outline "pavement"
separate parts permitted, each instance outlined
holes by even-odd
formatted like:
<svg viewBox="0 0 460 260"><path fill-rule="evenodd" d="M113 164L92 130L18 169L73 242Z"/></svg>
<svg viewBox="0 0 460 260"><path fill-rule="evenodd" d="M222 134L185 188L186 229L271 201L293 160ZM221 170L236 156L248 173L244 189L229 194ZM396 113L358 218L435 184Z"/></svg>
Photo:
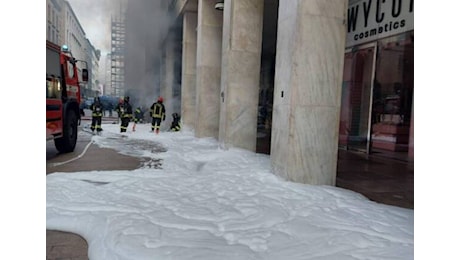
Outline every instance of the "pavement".
<svg viewBox="0 0 460 260"><path fill-rule="evenodd" d="M410 209L414 209L414 169L413 164L403 160L382 156L367 155L351 151L339 150L338 157L338 164L336 180L336 186L352 190L360 193L372 200L381 203ZM57 156L52 140L47 142L47 158L46 175L55 172L67 172L101 170L134 170L141 165L143 158L137 158L123 155L114 150L99 147L93 144L89 146L84 156L74 161L61 165L57 165L54 163L67 161L86 148L92 136L80 135L75 152ZM85 240L77 234L55 230L46 230L46 260L83 260L88 259L88 246ZM83 118L82 123L88 122L88 118ZM107 120L117 120L112 118Z"/></svg>
<svg viewBox="0 0 460 260"><path fill-rule="evenodd" d="M80 134L78 135L77 145L74 152L66 154L58 154L53 141L47 141L47 151L46 174L51 174L55 172L70 172L100 170L132 170L136 169L142 164L143 158L137 158L128 156L121 154L114 150L105 148L101 148L95 144L89 144L92 138L92 134ZM88 245L84 238L77 234L56 230L46 230L46 260L84 260L88 259ZM91 122L89 117L83 117L80 128ZM104 118L104 122L116 122L116 117L112 118ZM72 160L82 153L86 149L83 156L76 160Z"/></svg>

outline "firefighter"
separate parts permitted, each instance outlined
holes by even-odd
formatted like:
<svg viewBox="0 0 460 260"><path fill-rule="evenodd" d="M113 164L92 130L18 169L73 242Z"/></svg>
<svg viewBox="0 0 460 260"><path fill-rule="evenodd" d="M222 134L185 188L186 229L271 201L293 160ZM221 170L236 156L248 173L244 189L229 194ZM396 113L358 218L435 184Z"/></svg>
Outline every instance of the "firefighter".
<svg viewBox="0 0 460 260"><path fill-rule="evenodd" d="M126 132L130 121L132 117L132 108L130 103L129 102L129 96L127 96L124 98L124 102L119 106L121 122L120 128L120 132L122 133Z"/></svg>
<svg viewBox="0 0 460 260"><path fill-rule="evenodd" d="M121 109L123 106L124 99L122 98L120 98L117 105L115 109L117 113L117 124L120 123L121 115L122 111L121 113Z"/></svg>
<svg viewBox="0 0 460 260"><path fill-rule="evenodd" d="M152 132L154 132L159 135L159 131L161 122L165 120L165 108L163 104L163 98L160 96L157 101L158 102L154 102L150 108L150 115L152 119L152 127L151 125Z"/></svg>
<svg viewBox="0 0 460 260"><path fill-rule="evenodd" d="M134 123L133 124L132 131L135 132L136 124L139 123L143 123L143 113L141 107L137 107L134 112L134 120L133 118Z"/></svg>
<svg viewBox="0 0 460 260"><path fill-rule="evenodd" d="M98 134L100 132L103 130L101 126L102 119L103 107L100 101L100 98L95 96L94 101L90 106L90 110L92 111L92 120L91 129L94 134L95 129L96 130Z"/></svg>
<svg viewBox="0 0 460 260"><path fill-rule="evenodd" d="M170 131L180 131L181 127L180 121L180 117L178 113L174 113L172 114L173 120L171 124Z"/></svg>

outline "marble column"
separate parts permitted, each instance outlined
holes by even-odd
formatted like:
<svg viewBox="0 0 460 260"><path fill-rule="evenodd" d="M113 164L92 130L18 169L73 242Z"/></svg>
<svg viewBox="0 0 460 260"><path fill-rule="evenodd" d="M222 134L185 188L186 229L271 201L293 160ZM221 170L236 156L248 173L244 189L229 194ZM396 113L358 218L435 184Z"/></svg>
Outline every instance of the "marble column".
<svg viewBox="0 0 460 260"><path fill-rule="evenodd" d="M222 37L222 12L214 8L215 0L198 0L198 7L197 42L196 71L196 110L195 133L196 137L211 137L218 138L219 126L219 105L221 73Z"/></svg>
<svg viewBox="0 0 460 260"><path fill-rule="evenodd" d="M271 147L271 162L275 173L291 181L317 185L335 185L336 179L340 103L346 31L346 15L348 0L280 0L278 26L273 116Z"/></svg>
<svg viewBox="0 0 460 260"><path fill-rule="evenodd" d="M182 126L193 128L196 120L196 63L197 41L197 12L185 12L183 16L183 31L182 64L182 73L181 112Z"/></svg>
<svg viewBox="0 0 460 260"><path fill-rule="evenodd" d="M264 0L225 0L224 5L224 24L222 46L222 72L220 106L219 142L226 147L236 147L246 149L255 152L256 148L257 134L257 120L260 78L260 69L262 40Z"/></svg>

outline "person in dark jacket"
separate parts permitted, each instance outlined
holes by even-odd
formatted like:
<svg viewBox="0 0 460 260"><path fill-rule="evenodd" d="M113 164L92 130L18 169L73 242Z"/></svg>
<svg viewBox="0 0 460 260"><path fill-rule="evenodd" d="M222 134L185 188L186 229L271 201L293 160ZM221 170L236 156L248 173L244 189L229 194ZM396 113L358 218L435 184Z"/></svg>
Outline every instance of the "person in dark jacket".
<svg viewBox="0 0 460 260"><path fill-rule="evenodd" d="M163 104L163 98L160 96L157 101L158 102L153 103L151 107L150 108L150 115L152 119L152 127L151 125L152 132L154 132L159 135L159 131L161 123L161 122L165 120L165 108Z"/></svg>
<svg viewBox="0 0 460 260"><path fill-rule="evenodd" d="M130 103L129 102L129 96L124 97L124 101L119 107L120 118L121 118L120 132L123 133L127 131L129 123L132 117L133 112L132 111L132 107Z"/></svg>
<svg viewBox="0 0 460 260"><path fill-rule="evenodd" d="M174 113L172 114L173 120L171 124L170 131L179 131L181 130L180 117L178 113Z"/></svg>
<svg viewBox="0 0 460 260"><path fill-rule="evenodd" d="M95 129L96 130L98 134L100 132L103 130L101 126L102 120L103 107L100 101L100 98L95 96L94 101L90 106L90 110L92 111L92 120L91 129L94 134Z"/></svg>

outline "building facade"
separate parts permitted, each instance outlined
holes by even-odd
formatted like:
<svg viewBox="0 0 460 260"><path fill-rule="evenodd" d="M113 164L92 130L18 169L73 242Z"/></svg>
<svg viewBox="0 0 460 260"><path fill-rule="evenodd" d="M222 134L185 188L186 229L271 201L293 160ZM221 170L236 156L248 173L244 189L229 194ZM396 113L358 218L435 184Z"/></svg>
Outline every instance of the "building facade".
<svg viewBox="0 0 460 260"><path fill-rule="evenodd" d="M116 96L123 96L125 89L125 31L126 24L125 19L125 7L120 7L120 13L112 17L111 22L111 50L110 55L111 59L110 68L111 68L110 77L111 88Z"/></svg>
<svg viewBox="0 0 460 260"><path fill-rule="evenodd" d="M212 137L218 139L222 149L235 147L257 152L260 141L260 128L265 128L265 136L269 141L268 150L275 173L289 180L303 183L335 185L337 163L341 93L346 35L346 22L348 1L230 0L220 1L210 0L182 1L169 1L169 10L175 18L173 28L182 23L182 37L176 40L168 35L164 40L163 61L160 71L163 76L174 75L174 63L176 59L181 60L181 113L184 126L193 129L197 137ZM175 80L165 79L159 94L167 100L174 100L172 92ZM178 58L170 50L175 42L181 42L182 50Z"/></svg>
<svg viewBox="0 0 460 260"><path fill-rule="evenodd" d="M83 65L90 70L89 82L83 86L82 95L90 97L95 96L97 92L100 92L99 87L99 72L100 50L97 50L86 37L84 30L80 23L69 2L64 0L47 0L47 40L57 44L60 46L67 45L76 59L86 61L86 64L80 63L77 65L81 71Z"/></svg>
<svg viewBox="0 0 460 260"><path fill-rule="evenodd" d="M63 5L62 1L56 0L46 0L47 8L47 24L46 39L60 46L64 43L63 34L63 21L62 19Z"/></svg>
<svg viewBox="0 0 460 260"><path fill-rule="evenodd" d="M111 79L111 55L109 52L105 57L104 62L105 62L105 66L104 67L105 69L104 76L105 74L103 88L104 95L115 96L116 96L115 93L113 86L112 88Z"/></svg>
<svg viewBox="0 0 460 260"><path fill-rule="evenodd" d="M86 55L88 63L89 75L89 81L87 85L87 90L88 88L89 92L87 96L93 97L102 95L103 91L103 89L101 89L99 77L99 63L101 58L101 54L100 50L95 49L95 48L88 39L86 39L88 48L87 49L87 55Z"/></svg>
<svg viewBox="0 0 460 260"><path fill-rule="evenodd" d="M413 157L413 34L413 0L376 1L366 0L297 0L164 0L169 18L151 24L143 33L165 29L154 27L163 23L166 27L165 32L147 41L159 54L141 55L145 59L137 68L142 68L147 81L145 88L151 97L164 96L167 113L180 112L184 128L192 129L197 137L216 138L223 149L234 147L270 154L271 165L275 173L290 181L320 185L335 185L338 149L352 149L368 153L388 152L405 154L408 160ZM143 54L147 48L140 48Z"/></svg>

